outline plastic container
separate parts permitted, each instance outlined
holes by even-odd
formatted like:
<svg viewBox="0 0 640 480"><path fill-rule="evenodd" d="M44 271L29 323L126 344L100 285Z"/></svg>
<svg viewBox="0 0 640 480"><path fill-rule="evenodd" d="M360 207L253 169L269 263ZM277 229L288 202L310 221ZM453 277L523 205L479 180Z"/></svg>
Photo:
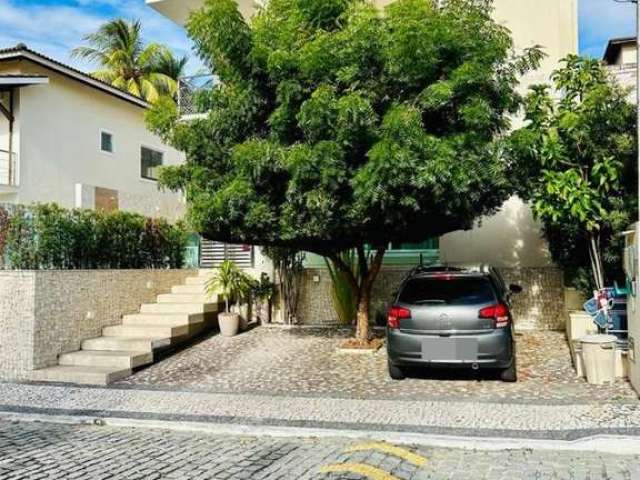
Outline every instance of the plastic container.
<svg viewBox="0 0 640 480"><path fill-rule="evenodd" d="M587 335L581 339L582 351L582 358L588 383L597 385L601 384L614 382L616 377L616 349L617 337L613 335L607 335L598 334L594 335Z"/></svg>

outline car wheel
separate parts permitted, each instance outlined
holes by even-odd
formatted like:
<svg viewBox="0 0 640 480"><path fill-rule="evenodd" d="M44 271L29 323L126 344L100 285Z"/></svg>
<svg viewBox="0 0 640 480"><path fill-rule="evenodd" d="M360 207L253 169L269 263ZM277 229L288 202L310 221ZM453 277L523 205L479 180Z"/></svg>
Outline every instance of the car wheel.
<svg viewBox="0 0 640 480"><path fill-rule="evenodd" d="M404 380L405 376L404 372L401 368L396 366L391 363L391 361L388 361L388 370L390 378L394 380Z"/></svg>
<svg viewBox="0 0 640 480"><path fill-rule="evenodd" d="M500 373L500 377L503 382L517 382L517 376L516 361L514 356L510 366L506 369L502 370Z"/></svg>

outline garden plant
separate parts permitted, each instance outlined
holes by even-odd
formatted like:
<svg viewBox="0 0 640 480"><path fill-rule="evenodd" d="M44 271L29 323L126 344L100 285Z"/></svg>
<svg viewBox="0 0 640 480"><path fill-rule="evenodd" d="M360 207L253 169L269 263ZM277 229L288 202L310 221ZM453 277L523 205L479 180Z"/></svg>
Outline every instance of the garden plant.
<svg viewBox="0 0 640 480"><path fill-rule="evenodd" d="M68 210L53 204L41 204L32 206L16 206L9 212L0 208L0 255L7 259L7 268L20 269L131 269L154 268L182 268L187 236L186 228L180 223L173 225L162 219L147 218L137 214L119 211L111 213L79 209Z"/></svg>
<svg viewBox="0 0 640 480"><path fill-rule="evenodd" d="M568 283L587 292L609 286L617 279L624 279L621 257L625 241L620 235L637 217L637 196L635 109L627 100L628 92L615 84L597 60L569 55L552 77L552 85L535 86L525 101L526 125L512 135L511 153L514 158L514 174L520 195L532 202L534 213L542 222L553 258L566 272ZM558 102L555 92L560 92L561 97Z"/></svg>

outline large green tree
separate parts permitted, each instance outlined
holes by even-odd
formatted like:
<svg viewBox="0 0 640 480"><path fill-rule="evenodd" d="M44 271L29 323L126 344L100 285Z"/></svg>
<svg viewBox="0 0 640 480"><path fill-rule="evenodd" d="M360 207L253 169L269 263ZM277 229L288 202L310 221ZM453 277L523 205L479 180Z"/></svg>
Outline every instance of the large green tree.
<svg viewBox="0 0 640 480"><path fill-rule="evenodd" d="M597 60L572 55L552 74L552 85L534 86L526 100L525 127L513 133L511 151L521 196L532 201L534 213L542 222L554 260L561 265L572 278L566 280L587 290L591 287L602 288L616 279L622 267L621 257L622 249L620 234L637 216L635 109L627 100L627 92L614 82ZM592 272L592 281L586 281L582 272Z"/></svg>
<svg viewBox="0 0 640 480"><path fill-rule="evenodd" d="M176 58L168 48L158 43L145 44L142 39L140 22L115 19L105 23L95 32L88 35L84 38L86 45L75 48L72 52L73 56L91 61L100 65L100 69L92 73L93 76L116 87L152 103L157 101L163 95L174 96L177 91L177 80L182 73L187 61L186 57Z"/></svg>
<svg viewBox="0 0 640 480"><path fill-rule="evenodd" d="M509 116L518 109L520 99L516 91L520 75L538 63L542 53L535 47L516 57L509 31L492 20L490 0L399 0L380 12L371 2L352 0L272 0L247 24L238 11L235 0L210 0L188 20L188 31L200 55L221 80L210 94L208 117L190 122L177 122L175 111L158 108L149 115L150 124L188 154L183 166L167 168L162 175L163 184L186 193L191 221L205 236L222 241L286 247L313 252L329 258L344 272L358 301L357 338L364 344L368 339L370 293L389 242L417 242L458 229L471 228L476 217L494 212L513 191L501 152L501 139L510 126ZM359 260L358 276L341 260L340 251L355 250Z"/></svg>

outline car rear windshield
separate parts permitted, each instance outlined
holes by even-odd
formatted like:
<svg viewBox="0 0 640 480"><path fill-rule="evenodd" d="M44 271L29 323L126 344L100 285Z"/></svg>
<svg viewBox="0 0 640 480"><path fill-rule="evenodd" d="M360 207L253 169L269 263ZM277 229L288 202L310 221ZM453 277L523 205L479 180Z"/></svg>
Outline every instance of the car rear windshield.
<svg viewBox="0 0 640 480"><path fill-rule="evenodd" d="M491 284L488 279L481 277L457 277L453 276L441 278L431 277L415 278L408 281L400 293L399 299L400 303L415 304L465 305L473 305L494 302L495 296Z"/></svg>

